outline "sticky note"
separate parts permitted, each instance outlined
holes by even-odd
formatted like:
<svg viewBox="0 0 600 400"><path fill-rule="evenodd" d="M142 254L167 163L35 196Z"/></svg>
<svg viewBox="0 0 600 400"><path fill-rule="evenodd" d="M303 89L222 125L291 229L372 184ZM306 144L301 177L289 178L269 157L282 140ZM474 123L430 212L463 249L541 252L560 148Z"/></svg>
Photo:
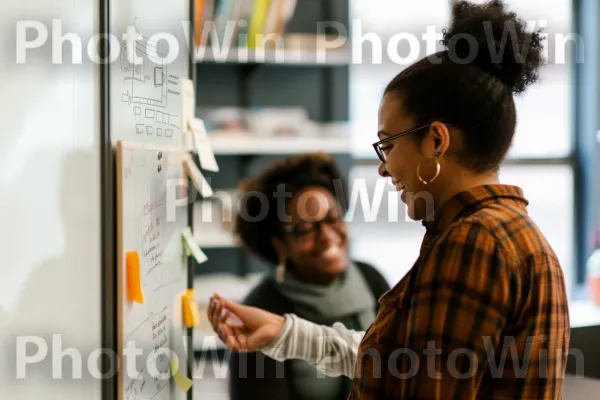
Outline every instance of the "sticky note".
<svg viewBox="0 0 600 400"><path fill-rule="evenodd" d="M200 325L200 317L197 303L195 298L195 294L193 289L188 289L182 297L183 318L187 327L190 328Z"/></svg>
<svg viewBox="0 0 600 400"><path fill-rule="evenodd" d="M141 279L141 263L137 251L131 251L126 253L126 268L127 290L127 294L129 301L136 302L140 304L144 304L144 297Z"/></svg>
<svg viewBox="0 0 600 400"><path fill-rule="evenodd" d="M192 256L192 254L188 246L187 245L186 240L183 235L181 235L181 239L182 247L186 256L188 257Z"/></svg>
<svg viewBox="0 0 600 400"><path fill-rule="evenodd" d="M212 197L214 193L212 189L199 169L195 163L190 157L185 160L185 166L192 182L195 188L200 192L203 197Z"/></svg>
<svg viewBox="0 0 600 400"><path fill-rule="evenodd" d="M185 78L181 78L181 99L182 103L181 108L181 132L190 132L190 124L194 117L195 113L195 96L194 83L189 79Z"/></svg>
<svg viewBox="0 0 600 400"><path fill-rule="evenodd" d="M178 242L177 237L180 235L175 235L171 237L171 238L168 242L165 248L163 255L162 262L166 263L171 261L174 260L177 255L177 244Z"/></svg>
<svg viewBox="0 0 600 400"><path fill-rule="evenodd" d="M219 168L215 158L211 143L205 127L204 121L200 119L194 118L190 123L191 128L194 136L194 145L199 158L202 169L211 171L218 172Z"/></svg>
<svg viewBox="0 0 600 400"><path fill-rule="evenodd" d="M175 384L178 388L184 392L188 392L192 385L192 380L181 373L179 366L179 358L175 355L170 361L171 367L171 371Z"/></svg>
<svg viewBox="0 0 600 400"><path fill-rule="evenodd" d="M208 258L205 254L200 248L195 240L189 227L187 227L182 233L182 238L185 246L187 250L195 259L197 263L202 263L207 262Z"/></svg>

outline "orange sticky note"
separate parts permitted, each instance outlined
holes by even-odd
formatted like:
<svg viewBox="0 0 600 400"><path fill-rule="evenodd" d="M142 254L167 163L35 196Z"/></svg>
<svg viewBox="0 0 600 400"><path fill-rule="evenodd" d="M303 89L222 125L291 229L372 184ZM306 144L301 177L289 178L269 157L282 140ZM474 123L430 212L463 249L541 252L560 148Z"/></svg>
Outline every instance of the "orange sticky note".
<svg viewBox="0 0 600 400"><path fill-rule="evenodd" d="M200 317L198 308L195 297L194 290L192 289L188 289L182 298L183 314L184 320L187 327L191 328L200 324Z"/></svg>
<svg viewBox="0 0 600 400"><path fill-rule="evenodd" d="M127 288L127 293L129 301L136 302L140 304L144 304L144 297L141 279L141 263L137 251L131 251L126 253L126 266Z"/></svg>

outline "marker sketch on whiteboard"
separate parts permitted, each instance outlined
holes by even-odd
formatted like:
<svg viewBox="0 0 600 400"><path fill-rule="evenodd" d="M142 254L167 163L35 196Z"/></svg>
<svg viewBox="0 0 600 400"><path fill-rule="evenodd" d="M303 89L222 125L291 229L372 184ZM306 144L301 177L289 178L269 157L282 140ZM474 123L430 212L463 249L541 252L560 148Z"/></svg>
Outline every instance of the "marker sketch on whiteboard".
<svg viewBox="0 0 600 400"><path fill-rule="evenodd" d="M121 102L126 104L130 107L135 119L135 126L131 126L137 135L143 135L170 138L173 132L180 129L179 125L180 117L178 113L180 98L180 80L178 76L169 73L169 64L166 59L169 49L165 42L152 41L143 35L134 20L134 25L137 33L141 39L133 41L135 47L134 51L141 61L141 64L131 64L129 57L130 50L127 48L131 41L124 41L121 47L120 65L123 76L123 90L121 96Z"/></svg>

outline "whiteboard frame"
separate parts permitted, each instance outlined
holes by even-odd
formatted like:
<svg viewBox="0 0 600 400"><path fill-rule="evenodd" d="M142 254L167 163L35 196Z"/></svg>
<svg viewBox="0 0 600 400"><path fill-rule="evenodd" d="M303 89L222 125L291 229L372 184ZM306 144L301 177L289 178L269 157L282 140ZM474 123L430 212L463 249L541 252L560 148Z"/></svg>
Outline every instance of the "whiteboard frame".
<svg viewBox="0 0 600 400"><path fill-rule="evenodd" d="M101 345L103 349L110 349L116 352L112 358L103 357L101 363L101 371L113 370L120 367L118 354L116 353L117 343L116 324L117 320L116 279L115 224L116 220L114 203L115 199L115 152L112 145L110 122L110 65L100 63L100 150L101 218L100 222L101 250L101 266L103 270L101 277ZM111 30L110 11L110 0L99 0L99 32L109 34ZM113 373L107 378L102 380L102 399L109 400L116 400L117 394L118 373ZM110 46L108 41L101 41L99 45L99 59L106 59L110 54Z"/></svg>
<svg viewBox="0 0 600 400"><path fill-rule="evenodd" d="M101 358L101 371L112 371L116 368L120 368L118 352L117 313L120 305L117 301L117 290L116 209L116 150L113 146L110 117L110 86L111 82L110 69L110 64L99 63L100 93L99 111L100 117L100 181L101 191L100 230L101 264L103 271L101 275L101 345L103 349L110 349L114 351L114 356ZM111 25L111 0L99 0L99 9L98 32L109 35L112 33ZM118 400L119 374L115 373L102 380L102 400ZM193 328L189 328L187 334L188 338L187 345L188 351L187 376L193 378L192 366L194 361L193 342ZM189 52L188 69L188 76L195 84L196 69L194 52ZM189 14L183 17L188 19L193 32L197 28L195 22L195 1L189 1ZM110 54L110 42L105 40L99 43L99 59L107 59ZM188 288L193 288L194 272L193 260L188 259ZM188 204L188 224L193 230L193 204ZM188 48L195 49L194 35L190 33ZM188 400L193 400L193 385L186 395Z"/></svg>
<svg viewBox="0 0 600 400"><path fill-rule="evenodd" d="M192 327L187 329L187 342L186 346L188 350L187 371L187 375L193 382L194 374L192 366L195 365L195 357L193 343L193 338L194 328ZM189 51L188 70L188 77L196 88L196 62L195 51ZM193 33L199 28L195 23L196 6L197 1L193 0L188 0L189 6L189 11L188 20ZM195 267L193 257L188 257L188 289L194 289L194 284ZM194 206L193 202L188 204L188 222L193 236ZM188 46L189 49L195 49L195 34L190 34ZM192 386L187 395L187 400L193 400L194 396L193 395L194 387L192 382Z"/></svg>

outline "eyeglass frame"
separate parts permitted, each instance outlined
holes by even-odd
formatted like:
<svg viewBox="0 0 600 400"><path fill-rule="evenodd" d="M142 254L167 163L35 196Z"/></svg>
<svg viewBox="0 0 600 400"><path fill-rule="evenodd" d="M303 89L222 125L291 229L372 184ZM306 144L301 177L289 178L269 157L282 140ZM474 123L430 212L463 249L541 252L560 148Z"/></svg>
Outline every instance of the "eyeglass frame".
<svg viewBox="0 0 600 400"><path fill-rule="evenodd" d="M415 128L411 129L407 131L396 134L392 134L392 136L387 137L372 144L375 151L377 155L382 163L386 163L387 158L383 152L383 151L379 146L390 141L394 140L407 135L424 129L430 127L433 122L430 122L425 125ZM451 126L453 124L441 122L447 126Z"/></svg>
<svg viewBox="0 0 600 400"><path fill-rule="evenodd" d="M289 235L297 239L302 239L307 238L312 235L318 235L322 234L323 225L332 226L344 223L344 217L342 212L340 215L328 215L324 218L320 220L314 221L303 221L311 226L310 230L302 231L298 231L294 229L296 228L295 224L284 224L281 228L281 232L287 235Z"/></svg>

